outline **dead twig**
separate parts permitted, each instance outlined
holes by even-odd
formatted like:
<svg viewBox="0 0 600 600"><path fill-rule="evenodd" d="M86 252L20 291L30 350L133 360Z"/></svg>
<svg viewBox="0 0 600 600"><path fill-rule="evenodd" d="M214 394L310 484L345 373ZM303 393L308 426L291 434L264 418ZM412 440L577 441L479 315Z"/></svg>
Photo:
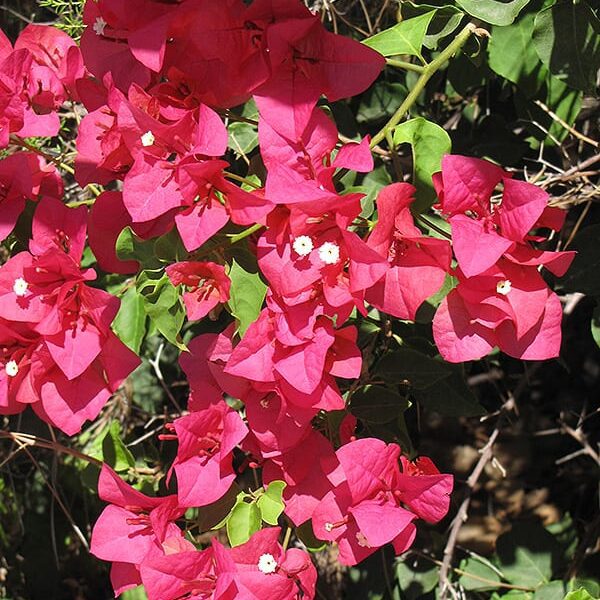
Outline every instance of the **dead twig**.
<svg viewBox="0 0 600 600"><path fill-rule="evenodd" d="M160 361L162 353L164 349L164 343L161 343L157 351L156 355L154 359L149 359L149 363L152 367L158 380L169 399L175 407L179 413L183 412L180 406L170 390L166 384L160 366Z"/></svg>
<svg viewBox="0 0 600 600"><path fill-rule="evenodd" d="M568 435L581 445L581 449L557 460L555 464L560 464L572 459L580 455L587 455L600 467L600 453L591 446L587 437L581 426L577 426L575 429L563 422L561 425L561 432Z"/></svg>
<svg viewBox="0 0 600 600"><path fill-rule="evenodd" d="M63 454L67 454L102 467L102 461L71 448L65 446L57 442L41 438L33 435L5 430L0 430L0 438L9 439L18 445L19 449L22 450L29 446L33 446L48 449ZM6 462L5 460L2 464Z"/></svg>
<svg viewBox="0 0 600 600"><path fill-rule="evenodd" d="M446 599L449 592L454 596L455 592L448 577L450 570L456 571L451 565L460 529L467 519L472 495L483 472L486 465L491 461L505 476L505 471L498 462L494 462L493 447L509 413L516 409L516 400L527 385L528 379L525 375L515 390L504 403L499 411L495 427L484 446L480 451L480 457L466 482L466 494L455 516L452 521L440 568L439 579L439 595L442 600Z"/></svg>
<svg viewBox="0 0 600 600"><path fill-rule="evenodd" d="M539 107L545 112L556 122L575 137L580 140L596 148L600 148L600 142L592 139L581 133L575 129L567 123L547 106L539 100L534 100L535 104Z"/></svg>

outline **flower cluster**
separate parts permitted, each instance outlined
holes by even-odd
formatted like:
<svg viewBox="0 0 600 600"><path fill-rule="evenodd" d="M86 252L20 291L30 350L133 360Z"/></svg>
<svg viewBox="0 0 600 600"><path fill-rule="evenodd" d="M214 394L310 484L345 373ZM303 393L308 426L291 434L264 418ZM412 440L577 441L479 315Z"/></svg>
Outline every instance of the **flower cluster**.
<svg viewBox="0 0 600 600"><path fill-rule="evenodd" d="M94 527L91 551L111 563L115 594L143 583L150 599L314 598L316 571L306 551L279 544L280 528L258 529L246 542L229 549L216 539L199 550L177 524L189 508L205 507L224 499L241 473L250 466L266 486L282 481L285 517L296 527L310 522L318 539L337 544L340 562L352 566L388 543L400 554L413 544L418 519L435 524L447 514L453 481L425 457L409 461L398 445L367 436L349 411L327 437L319 426L325 412L345 411L353 390L340 380L357 380L367 371L351 316L375 310L409 321L451 274L459 282L440 304L433 322L434 339L443 358L453 363L482 357L496 346L514 357L537 360L557 356L560 344L561 304L542 278L540 266L559 276L567 270L573 254L536 249L546 230L560 230L564 215L547 205L547 194L486 161L449 155L434 178L440 215L450 223L451 240L423 235L411 212L415 190L409 183L392 183L378 192L376 223L361 217L363 194L339 192L340 168L367 173L374 167L368 139L340 144L336 124L318 101L324 95L330 102L361 93L377 78L385 63L382 55L355 41L329 32L299 0L224 0L88 0L81 47L52 27L28 26L14 45L0 37L0 146L25 145L24 136L55 136L60 122L57 111L66 99L83 103L87 113L79 124L74 176L79 185L111 186L88 207L68 208L62 201L63 186L55 168L33 152L17 152L0 161L0 239L8 237L28 203L36 202L29 250L15 254L0 269L0 414L15 414L30 404L40 417L71 435L95 416L140 360L110 329L119 308L119 299L89 284L97 273L81 266L86 239L99 268L111 274L136 274L143 264L117 256L116 241L127 226L143 241L171 233L181 241L188 255L165 267L166 279L182 298L190 322L220 314L232 296L231 262L212 239L226 227L251 226L247 244L268 287L259 316L242 332L231 319L222 332L198 335L189 342L179 361L191 385L187 412L168 424L160 439L177 444L176 457L164 481L172 494L150 498L128 485L105 464L99 480L99 495L108 505ZM234 108L253 98L259 110L258 141L265 174L263 187L238 186L227 162L228 132L223 118L235 118Z"/></svg>
<svg viewBox="0 0 600 600"><path fill-rule="evenodd" d="M76 81L85 77L85 69L79 47L71 37L56 28L31 24L24 29L13 46L4 33L0 30L0 149L8 145L10 135L15 134L22 137L39 136L53 136L58 133L60 125L58 110L67 99L77 100Z"/></svg>
<svg viewBox="0 0 600 600"><path fill-rule="evenodd" d="M80 266L86 235L86 208L70 209L55 198L45 197L39 203L34 216L29 251L20 252L8 260L0 270L0 329L2 338L0 360L0 414L15 414L30 406L45 420L71 435L80 431L83 423L96 417L110 396L139 364L139 358L120 341L110 328L119 308L119 300L105 291L88 286L88 282L95 278L95 271Z"/></svg>
<svg viewBox="0 0 600 600"><path fill-rule="evenodd" d="M99 557L112 562L111 581L117 594L143 582L149 600L179 600L184 598L213 599L256 598L261 596L283 600L301 598L314 598L316 578L316 570L306 553L298 549L284 549L278 541L280 529L275 527L258 531L248 542L229 550L214 537L210 547L200 551L183 536L183 532L174 522L184 511L178 504L176 497L150 498L124 483L106 464L102 470L99 482L99 497L109 503L97 521L92 538L92 552Z"/></svg>
<svg viewBox="0 0 600 600"><path fill-rule="evenodd" d="M539 250L531 243L544 241L543 231L560 231L565 217L564 211L548 206L548 194L532 184L516 180L503 169L483 160L457 156L446 156L442 162L442 172L433 177L440 201L439 209L451 225L453 248L457 263L454 273L459 283L442 302L433 321L434 340L443 357L452 363L481 358L497 346L506 353L517 358L539 360L556 357L560 350L562 310L558 297L548 287L539 271L542 266L558 277L564 274L575 256L573 251L556 252ZM503 188L501 197L494 196L494 191L501 182Z"/></svg>

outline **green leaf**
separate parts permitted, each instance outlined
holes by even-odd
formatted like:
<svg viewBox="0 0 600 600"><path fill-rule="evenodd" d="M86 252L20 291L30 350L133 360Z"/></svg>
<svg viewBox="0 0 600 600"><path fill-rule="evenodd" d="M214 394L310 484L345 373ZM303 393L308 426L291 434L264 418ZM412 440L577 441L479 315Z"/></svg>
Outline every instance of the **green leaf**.
<svg viewBox="0 0 600 600"><path fill-rule="evenodd" d="M436 6L429 4L417 4L405 1L400 4L400 9L403 17L409 19L415 16L424 14L431 11L435 11L434 15L430 23L423 41L423 45L429 49L433 49L437 48L439 41L449 35L457 29L464 15L464 13L454 6L450 5L442 6Z"/></svg>
<svg viewBox="0 0 600 600"><path fill-rule="evenodd" d="M228 126L229 141L228 145L238 156L247 155L258 146L258 131L256 126L252 124L244 122L233 122Z"/></svg>
<svg viewBox="0 0 600 600"><path fill-rule="evenodd" d="M460 566L460 570L465 572L459 577L459 583L465 590L472 591L483 591L496 589L501 580L498 572L480 560L473 558L469 558L461 561Z"/></svg>
<svg viewBox="0 0 600 600"><path fill-rule="evenodd" d="M241 267L246 271L250 273L257 273L259 270L256 254L251 252L245 243L238 243L229 246L225 249L224 254L226 260L230 265L234 259L239 267Z"/></svg>
<svg viewBox="0 0 600 600"><path fill-rule="evenodd" d="M376 366L375 373L389 383L404 383L415 389L427 389L443 379L450 376L452 372L450 366L409 348L401 348L383 356Z"/></svg>
<svg viewBox="0 0 600 600"><path fill-rule="evenodd" d="M212 529L219 529L224 526L231 512L237 501L240 491L238 486L234 483L225 495L217 501L207 506L202 507L198 512L195 523L200 531L206 531Z"/></svg>
<svg viewBox="0 0 600 600"><path fill-rule="evenodd" d="M115 247L118 258L122 260L137 260L142 264L144 268L150 268L158 266L160 264L154 253L154 243L150 241L144 241L135 235L130 227L125 227L118 237Z"/></svg>
<svg viewBox="0 0 600 600"><path fill-rule="evenodd" d="M316 538L312 526L312 521L310 519L295 529L295 533L298 538L306 547L311 552L318 552L326 548L326 543Z"/></svg>
<svg viewBox="0 0 600 600"><path fill-rule="evenodd" d="M560 549L555 539L541 524L534 522L524 522L514 526L511 530L497 538L496 549L500 567L506 579L513 584L534 589L549 582L552 576L552 570L553 558Z"/></svg>
<svg viewBox="0 0 600 600"><path fill-rule="evenodd" d="M176 228L173 228L172 230L156 239L154 243L154 255L161 261L171 263L183 260L188 256L187 252Z"/></svg>
<svg viewBox="0 0 600 600"><path fill-rule="evenodd" d="M546 526L546 530L550 532L562 549L562 562L568 562L572 561L579 543L579 539L576 526L571 516L568 512L559 520Z"/></svg>
<svg viewBox="0 0 600 600"><path fill-rule="evenodd" d="M146 333L146 324L147 316L144 307L144 299L139 293L136 288L132 286L125 293L121 298L121 304L116 317L112 324L112 328L121 341L137 354L139 354L142 342Z"/></svg>
<svg viewBox="0 0 600 600"><path fill-rule="evenodd" d="M438 582L439 572L435 566L431 568L430 563L420 558L412 557L398 561L395 571L397 583L402 592L402 598L406 600L415 600L432 591L436 586Z"/></svg>
<svg viewBox="0 0 600 600"><path fill-rule="evenodd" d="M359 124L384 121L388 119L395 111L408 94L408 89L404 84L379 81L374 84L366 93L361 96L361 101L356 115L356 119Z"/></svg>
<svg viewBox="0 0 600 600"><path fill-rule="evenodd" d="M410 394L427 409L448 416L479 416L486 413L466 383L461 366L447 365L452 371L450 376L423 390L413 389Z"/></svg>
<svg viewBox="0 0 600 600"><path fill-rule="evenodd" d="M435 13L435 9L426 13L400 22L394 26L375 35L363 41L364 44L376 50L384 56L403 55L410 55L421 57L421 51L425 35L428 27Z"/></svg>
<svg viewBox="0 0 600 600"><path fill-rule="evenodd" d="M455 286L457 282L455 278L448 274L446 274L444 281L440 289L423 303L419 308L415 317L415 322L419 323L428 324L432 322L436 310L442 301ZM442 237L437 232L433 233L430 229L428 235L435 237ZM428 215L431 221L432 215Z"/></svg>
<svg viewBox="0 0 600 600"><path fill-rule="evenodd" d="M589 593L593 597L597 599L600 598L600 584L598 581L591 579L576 577L568 581L568 592L574 592L579 591L583 589Z"/></svg>
<svg viewBox="0 0 600 600"><path fill-rule="evenodd" d="M370 423L381 424L387 423L395 419L410 406L408 399L394 391L382 386L368 385L352 394L350 409L353 415L359 419Z"/></svg>
<svg viewBox="0 0 600 600"><path fill-rule="evenodd" d="M185 311L179 296L179 292L172 284L166 274L161 275L154 272L144 271L138 278L138 291L143 294L144 304L144 309L160 333L170 342L183 350L187 350L179 335L185 319Z"/></svg>
<svg viewBox="0 0 600 600"><path fill-rule="evenodd" d="M262 520L267 523L274 526L278 524L278 520L285 507L285 504L282 498L283 491L287 484L283 481L276 480L269 483L267 488L264 493L258 499L257 504L261 514Z"/></svg>
<svg viewBox="0 0 600 600"><path fill-rule="evenodd" d="M502 593L494 592L491 597L491 600L532 600L533 594L529 592L519 590L511 589L506 593Z"/></svg>
<svg viewBox="0 0 600 600"><path fill-rule="evenodd" d="M261 528L261 513L255 501L250 503L240 499L238 499L227 520L226 526L228 538L232 547L240 545L246 542L257 531Z"/></svg>
<svg viewBox="0 0 600 600"><path fill-rule="evenodd" d="M103 461L113 468L117 472L127 471L131 467L135 466L135 460L132 454L126 447L121 439L121 428L120 423L114 419L111 423L107 432L103 439L102 446L102 457Z"/></svg>
<svg viewBox="0 0 600 600"><path fill-rule="evenodd" d="M545 105L569 125L573 125L579 113L581 106L582 92L572 89L560 80L548 73L545 83L538 92L537 99L542 101ZM560 142L566 138L569 134L568 130L554 119L545 111L531 101L525 100L523 95L516 93L515 98L515 104L520 117L525 122L529 129L537 139L544 140L545 145L556 145L556 141Z"/></svg>
<svg viewBox="0 0 600 600"><path fill-rule="evenodd" d="M585 588L582 587L577 590L569 592L564 596L564 600L598 600L597 597L593 597Z"/></svg>
<svg viewBox="0 0 600 600"><path fill-rule="evenodd" d="M514 0L506 2L495 0L455 0L457 4L470 15L493 25L505 26L513 23L519 13L530 0Z"/></svg>
<svg viewBox="0 0 600 600"><path fill-rule="evenodd" d="M375 207L375 198L381 189L392 182L392 178L384 165L380 165L364 177L362 183L363 191L367 193L361 201L362 210L360 216L364 218L370 218L374 211Z"/></svg>
<svg viewBox="0 0 600 600"><path fill-rule="evenodd" d="M480 53L472 57L464 52L459 52L449 64L447 72L447 93L450 101L454 100L457 92L459 96L469 97L478 89L485 86L489 79L493 77L493 73ZM470 108L466 106L463 112L464 119L471 119L467 116Z"/></svg>
<svg viewBox="0 0 600 600"><path fill-rule="evenodd" d="M126 591L120 596L121 600L147 600L147 596L145 590L143 586L138 586L138 587Z"/></svg>
<svg viewBox="0 0 600 600"><path fill-rule="evenodd" d="M503 27L494 26L491 35L488 45L489 65L495 72L518 86L526 96L530 97L535 95L546 79L547 70L539 59L531 41L534 25L534 13L528 13L516 22L509 26Z"/></svg>
<svg viewBox="0 0 600 600"><path fill-rule="evenodd" d="M546 83L546 93L545 104L555 113L569 125L573 125L580 112L582 101L582 92L570 88L562 81L549 74ZM565 139L569 134L567 130L548 115L545 112L542 120L549 118L549 133L561 141Z"/></svg>
<svg viewBox="0 0 600 600"><path fill-rule="evenodd" d="M394 133L394 144L408 143L412 146L413 162L413 183L417 189L416 198L413 209L419 212L423 212L433 204L436 196L432 181L432 174L441 169L441 160L443 156L451 151L451 141L446 131L437 125L421 117L417 117L397 126Z"/></svg>
<svg viewBox="0 0 600 600"><path fill-rule="evenodd" d="M239 325L238 330L242 337L251 323L255 321L261 310L266 293L267 287L262 280L258 273L249 273L233 260L228 274L231 282L229 305L232 314L238 321Z"/></svg>
<svg viewBox="0 0 600 600"><path fill-rule="evenodd" d="M533 600L563 600L565 593L565 587L563 581L552 581L538 588L537 588L533 596Z"/></svg>
<svg viewBox="0 0 600 600"><path fill-rule="evenodd" d="M565 289L570 292L579 292L593 296L600 296L600 224L596 224L584 228L577 234L570 249L577 250L577 254L566 276L563 278L562 283Z"/></svg>
<svg viewBox="0 0 600 600"><path fill-rule="evenodd" d="M600 66L600 21L585 0L577 1L560 1L538 13L535 19L533 38L534 46L541 60L555 76L574 88L586 92L593 93L595 86L597 73Z"/></svg>

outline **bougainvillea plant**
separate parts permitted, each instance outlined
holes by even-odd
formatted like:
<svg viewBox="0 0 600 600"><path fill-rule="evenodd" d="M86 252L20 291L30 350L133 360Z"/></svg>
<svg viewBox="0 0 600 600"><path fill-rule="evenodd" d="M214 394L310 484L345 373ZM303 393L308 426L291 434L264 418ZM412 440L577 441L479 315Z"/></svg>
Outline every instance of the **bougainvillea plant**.
<svg viewBox="0 0 600 600"><path fill-rule="evenodd" d="M425 302L436 308L428 351L390 334L390 343L439 368L484 357L497 349L515 358L538 361L559 356L562 306L543 274L565 275L575 253L552 250L546 240L563 226L564 212L548 205L548 193L489 161L442 151L412 182L401 174L370 197L352 180L374 170L373 152L385 141L392 152L407 133L423 127L423 118L406 119L412 100L410 95L377 135L349 140L340 135L330 104L363 93L380 77L389 55L389 37L374 36L365 43L328 31L319 17L298 0L178 0L87 0L80 44L55 27L31 24L24 29L14 45L0 33L0 237L11 251L0 270L0 415L14 415L30 407L40 419L72 437L97 418L110 398L139 365L140 338L133 331L132 304L149 318L150 328L181 350L180 363L190 387L188 405L160 431L164 477L157 495L143 493L104 463L97 492L106 505L92 532L90 552L110 565L115 596L142 584L150 600L261 598L278 599L314 598L317 574L308 549L325 543L337 548L339 563L354 566L387 544L399 555L411 547L422 523L438 523L448 512L454 479L395 437L373 435L364 414L386 388L361 325L398 319L413 323ZM57 136L66 107L74 107L78 118L74 170L39 148L35 140ZM420 75L413 89L417 95L431 75L468 41L487 34L470 23L425 66L405 63ZM64 175L88 194L82 202L64 202ZM200 516L212 506L227 507L221 521L204 528ZM245 151L235 135L253 138ZM204 321L214 324L210 331L194 329ZM411 366L403 385L411 386Z"/></svg>

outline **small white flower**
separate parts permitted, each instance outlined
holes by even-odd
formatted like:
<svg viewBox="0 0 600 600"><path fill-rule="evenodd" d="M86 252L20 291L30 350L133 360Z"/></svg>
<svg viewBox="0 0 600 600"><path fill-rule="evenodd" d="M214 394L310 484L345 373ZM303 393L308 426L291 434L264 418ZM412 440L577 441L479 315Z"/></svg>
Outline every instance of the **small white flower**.
<svg viewBox="0 0 600 600"><path fill-rule="evenodd" d="M278 565L274 557L270 553L266 553L261 555L258 562L258 568L262 573L269 574L273 573L277 570Z"/></svg>
<svg viewBox="0 0 600 600"><path fill-rule="evenodd" d="M505 296L511 291L512 287L512 285L510 280L502 280L497 283L496 289L497 293Z"/></svg>
<svg viewBox="0 0 600 600"><path fill-rule="evenodd" d="M339 261L340 257L340 251L339 247L336 243L330 242L326 242L322 245L321 245L318 251L319 257L325 264L331 265L335 264Z"/></svg>
<svg viewBox="0 0 600 600"><path fill-rule="evenodd" d="M97 17L93 25L93 29L96 34L96 35L100 36L104 35L104 30L108 23L105 21L103 17L99 16L100 17Z"/></svg>
<svg viewBox="0 0 600 600"><path fill-rule="evenodd" d="M153 145L155 141L155 137L152 132L153 131L148 131L141 136L141 140L142 146L147 147L151 146Z"/></svg>
<svg viewBox="0 0 600 600"><path fill-rule="evenodd" d="M324 525L324 527L325 531L330 532L333 530L334 526L331 522L326 522Z"/></svg>
<svg viewBox="0 0 600 600"><path fill-rule="evenodd" d="M21 297L25 296L27 292L28 288L28 282L24 279L19 277L14 281L13 290L16 296Z"/></svg>
<svg viewBox="0 0 600 600"><path fill-rule="evenodd" d="M5 366L5 371L7 376L12 377L16 376L17 375L19 371L18 365L15 360L10 360Z"/></svg>
<svg viewBox="0 0 600 600"><path fill-rule="evenodd" d="M303 235L294 239L293 246L294 251L299 255L303 257L309 255L314 248L313 243L310 237L305 235Z"/></svg>
<svg viewBox="0 0 600 600"><path fill-rule="evenodd" d="M370 546L366 537L363 533L359 531L356 535L357 542L359 546L364 547L370 548L372 546Z"/></svg>

